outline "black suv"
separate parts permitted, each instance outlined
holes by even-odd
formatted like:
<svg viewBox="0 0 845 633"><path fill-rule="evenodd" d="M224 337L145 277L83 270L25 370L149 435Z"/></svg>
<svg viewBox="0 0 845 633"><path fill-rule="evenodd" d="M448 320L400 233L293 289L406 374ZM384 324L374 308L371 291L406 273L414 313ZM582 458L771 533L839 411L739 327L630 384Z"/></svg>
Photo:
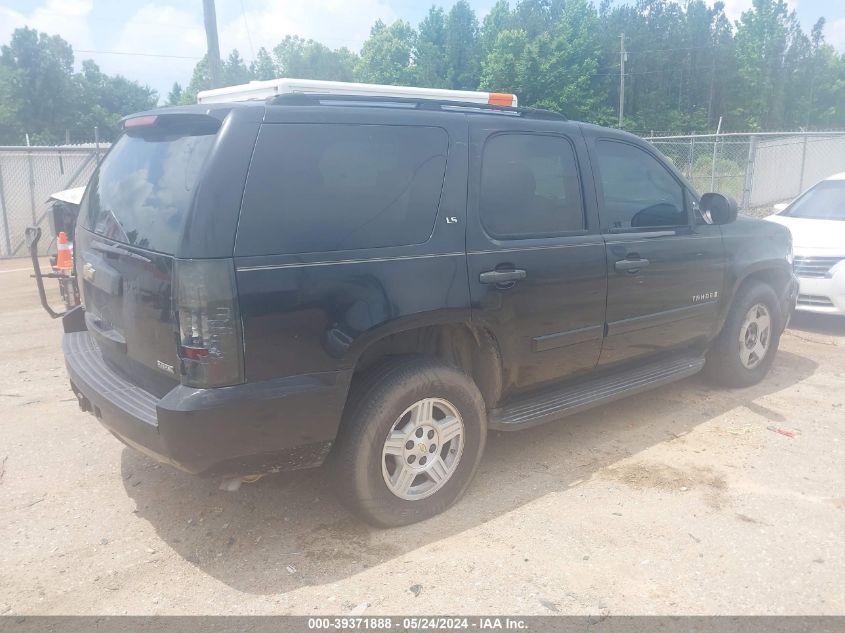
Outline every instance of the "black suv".
<svg viewBox="0 0 845 633"><path fill-rule="evenodd" d="M737 217L735 203L717 193L701 196L655 148L631 134L576 122L539 110L424 100L288 95L261 101L161 109L127 117L117 140L87 187L75 237L76 265L85 304L64 317L64 355L78 402L126 444L189 473L242 476L328 464L333 469L341 499L375 525L396 526L427 518L449 507L467 489L482 456L487 430L519 430L706 370L718 382L732 387L754 384L768 372L796 299L789 232L779 225Z"/></svg>

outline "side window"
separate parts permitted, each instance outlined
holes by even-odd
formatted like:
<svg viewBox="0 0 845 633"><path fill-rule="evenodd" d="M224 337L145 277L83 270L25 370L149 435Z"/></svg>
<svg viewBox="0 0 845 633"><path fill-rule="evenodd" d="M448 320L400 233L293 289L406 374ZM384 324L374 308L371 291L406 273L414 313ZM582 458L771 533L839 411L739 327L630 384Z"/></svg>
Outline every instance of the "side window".
<svg viewBox="0 0 845 633"><path fill-rule="evenodd" d="M585 229L584 214L579 175L574 150L570 142L561 137L548 135L507 133L493 136L485 143L482 158L480 196L480 217L485 230L495 238L521 238L553 235Z"/></svg>
<svg viewBox="0 0 845 633"><path fill-rule="evenodd" d="M612 141L599 141L597 145L599 180L603 195L603 219L611 229L676 227L688 225L688 218L684 201L684 190L667 169L649 153L633 145Z"/></svg>
<svg viewBox="0 0 845 633"><path fill-rule="evenodd" d="M260 131L245 189L236 249L238 255L289 254L405 245L423 243L430 237L438 208L447 161L448 135L442 128L417 126L323 124L265 124Z"/></svg>

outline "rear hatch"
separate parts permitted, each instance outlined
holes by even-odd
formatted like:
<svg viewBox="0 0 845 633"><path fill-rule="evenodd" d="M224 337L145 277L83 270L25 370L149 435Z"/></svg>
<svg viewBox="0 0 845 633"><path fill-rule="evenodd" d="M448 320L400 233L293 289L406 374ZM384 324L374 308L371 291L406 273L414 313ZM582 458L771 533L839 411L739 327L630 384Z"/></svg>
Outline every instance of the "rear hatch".
<svg viewBox="0 0 845 633"><path fill-rule="evenodd" d="M81 205L75 248L77 273L80 279L88 329L100 348L107 363L136 384L160 397L181 381L178 315L174 305L174 274L178 265L175 257L205 164L221 122L205 115L140 116L127 120L125 132L116 142L93 177Z"/></svg>

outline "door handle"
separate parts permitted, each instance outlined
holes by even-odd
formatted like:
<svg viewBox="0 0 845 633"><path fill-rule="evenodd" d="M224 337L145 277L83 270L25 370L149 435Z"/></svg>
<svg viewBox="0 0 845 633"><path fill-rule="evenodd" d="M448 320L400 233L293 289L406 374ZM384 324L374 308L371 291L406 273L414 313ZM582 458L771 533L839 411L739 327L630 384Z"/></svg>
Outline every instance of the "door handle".
<svg viewBox="0 0 845 633"><path fill-rule="evenodd" d="M526 278L527 274L525 270L519 269L513 269L509 270L494 270L480 273L479 278L480 283L487 284L512 284L515 282Z"/></svg>
<svg viewBox="0 0 845 633"><path fill-rule="evenodd" d="M645 259L630 260L626 259L615 262L615 269L620 272L637 273L640 269L649 265L649 260Z"/></svg>

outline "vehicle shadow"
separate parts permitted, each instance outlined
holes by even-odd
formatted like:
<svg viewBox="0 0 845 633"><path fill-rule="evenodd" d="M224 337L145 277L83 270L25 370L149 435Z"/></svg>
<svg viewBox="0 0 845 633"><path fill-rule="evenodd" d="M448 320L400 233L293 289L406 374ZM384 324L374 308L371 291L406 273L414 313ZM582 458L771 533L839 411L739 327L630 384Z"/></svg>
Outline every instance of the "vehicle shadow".
<svg viewBox="0 0 845 633"><path fill-rule="evenodd" d="M327 473L320 469L269 476L234 493L218 491L219 480L196 478L156 464L129 448L122 452L122 476L127 493L136 502L138 515L149 522L168 545L203 572L240 591L256 594L284 593L305 585L321 585L337 581L498 517L550 493L569 489L611 464L650 447L680 437L698 425L741 405L768 411L754 404L755 399L788 387L814 374L818 364L802 355L781 351L770 375L759 385L743 390L717 390L698 376L540 427L517 433L491 433L478 476L466 495L452 510L423 523L392 530L370 528L345 510L333 495Z"/></svg>
<svg viewBox="0 0 845 633"><path fill-rule="evenodd" d="M789 324L789 330L797 330L805 332L845 337L845 317L838 315L827 315L803 312L795 312Z"/></svg>

